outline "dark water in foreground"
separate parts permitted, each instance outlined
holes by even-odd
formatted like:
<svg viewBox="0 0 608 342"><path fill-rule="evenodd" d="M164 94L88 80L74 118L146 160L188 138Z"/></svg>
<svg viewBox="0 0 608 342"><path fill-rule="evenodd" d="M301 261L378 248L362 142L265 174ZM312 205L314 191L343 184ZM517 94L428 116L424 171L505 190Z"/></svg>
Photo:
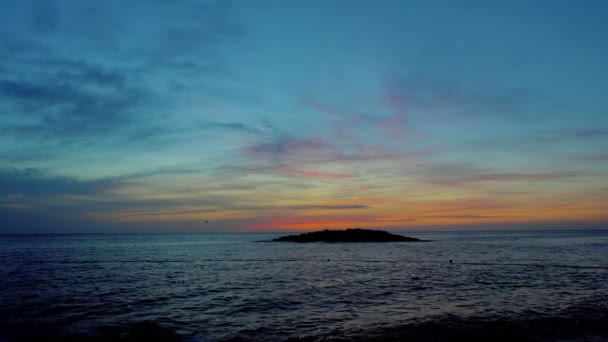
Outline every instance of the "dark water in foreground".
<svg viewBox="0 0 608 342"><path fill-rule="evenodd" d="M311 339L351 339L408 337L453 338L459 334L482 336L485 329L499 331L502 337L518 334L517 338L553 339L557 337L608 339L608 296L608 231L537 232L409 232L405 235L433 240L423 243L324 244L259 243L281 234L189 234L0 236L0 336L9 339L48 329L60 334L97 335L106 327L123 327L146 320L153 320L194 341L211 341L235 338L263 340L282 340L295 337L307 337Z"/></svg>

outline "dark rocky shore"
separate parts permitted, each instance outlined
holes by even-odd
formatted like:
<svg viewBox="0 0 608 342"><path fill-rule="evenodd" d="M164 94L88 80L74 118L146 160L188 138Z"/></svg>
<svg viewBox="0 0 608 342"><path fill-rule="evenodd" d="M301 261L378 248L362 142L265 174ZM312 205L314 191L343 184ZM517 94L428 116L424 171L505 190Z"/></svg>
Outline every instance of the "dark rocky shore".
<svg viewBox="0 0 608 342"><path fill-rule="evenodd" d="M327 242L331 243L346 242L411 242L424 241L419 239L389 233L385 231L377 230L360 229L335 230L328 230L305 233L297 235L290 235L277 238L272 240L274 242L295 242L299 243L318 242Z"/></svg>

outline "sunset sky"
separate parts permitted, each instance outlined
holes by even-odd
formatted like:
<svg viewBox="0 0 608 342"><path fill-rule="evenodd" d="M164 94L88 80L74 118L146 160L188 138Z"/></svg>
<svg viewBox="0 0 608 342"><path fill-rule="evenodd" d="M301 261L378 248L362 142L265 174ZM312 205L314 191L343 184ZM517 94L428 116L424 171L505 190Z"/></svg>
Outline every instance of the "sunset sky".
<svg viewBox="0 0 608 342"><path fill-rule="evenodd" d="M396 229L540 227L606 227L608 220L608 1L593 1L404 1L297 0L289 1L194 1L2 0L0 15L0 233L183 231L270 231L357 227Z"/></svg>

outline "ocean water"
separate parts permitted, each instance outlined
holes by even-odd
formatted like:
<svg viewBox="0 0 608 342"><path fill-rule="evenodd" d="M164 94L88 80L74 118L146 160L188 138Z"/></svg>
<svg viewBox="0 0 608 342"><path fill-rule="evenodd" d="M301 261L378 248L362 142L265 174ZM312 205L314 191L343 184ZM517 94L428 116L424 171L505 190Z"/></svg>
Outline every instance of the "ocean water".
<svg viewBox="0 0 608 342"><path fill-rule="evenodd" d="M0 236L0 340L41 329L53 329L61 334L98 335L103 327L120 326L150 320L170 328L191 341L212 341L238 338L269 341L300 337L315 339L352 339L404 332L417 336L415 328L438 322L529 322L533 321L580 322L593 321L592 329L608 323L608 231L513 231L509 232L405 232L401 234L431 240L414 243L316 243L304 244L261 242L283 234L172 234L40 235ZM584 334L589 325L582 324L582 330L570 329L563 333Z"/></svg>

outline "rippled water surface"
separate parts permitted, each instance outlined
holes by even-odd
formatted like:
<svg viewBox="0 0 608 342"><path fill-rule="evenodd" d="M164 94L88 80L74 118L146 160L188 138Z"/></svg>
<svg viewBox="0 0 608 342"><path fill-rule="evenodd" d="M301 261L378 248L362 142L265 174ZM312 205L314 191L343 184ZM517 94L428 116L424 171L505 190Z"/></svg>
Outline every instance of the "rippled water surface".
<svg viewBox="0 0 608 342"><path fill-rule="evenodd" d="M604 305L608 295L608 231L548 231L542 232L411 232L403 234L430 240L422 243L303 244L256 242L270 239L281 234L189 234L0 236L0 319L6 327L35 323L51 324L66 331L85 333L103 326L151 319L176 329L179 333L194 339L216 340L239 335L262 339L281 339L294 336L320 336L328 334L352 336L366 330L397 326L452 315L459 317L523 317L527 315L544 316L582 305Z"/></svg>

